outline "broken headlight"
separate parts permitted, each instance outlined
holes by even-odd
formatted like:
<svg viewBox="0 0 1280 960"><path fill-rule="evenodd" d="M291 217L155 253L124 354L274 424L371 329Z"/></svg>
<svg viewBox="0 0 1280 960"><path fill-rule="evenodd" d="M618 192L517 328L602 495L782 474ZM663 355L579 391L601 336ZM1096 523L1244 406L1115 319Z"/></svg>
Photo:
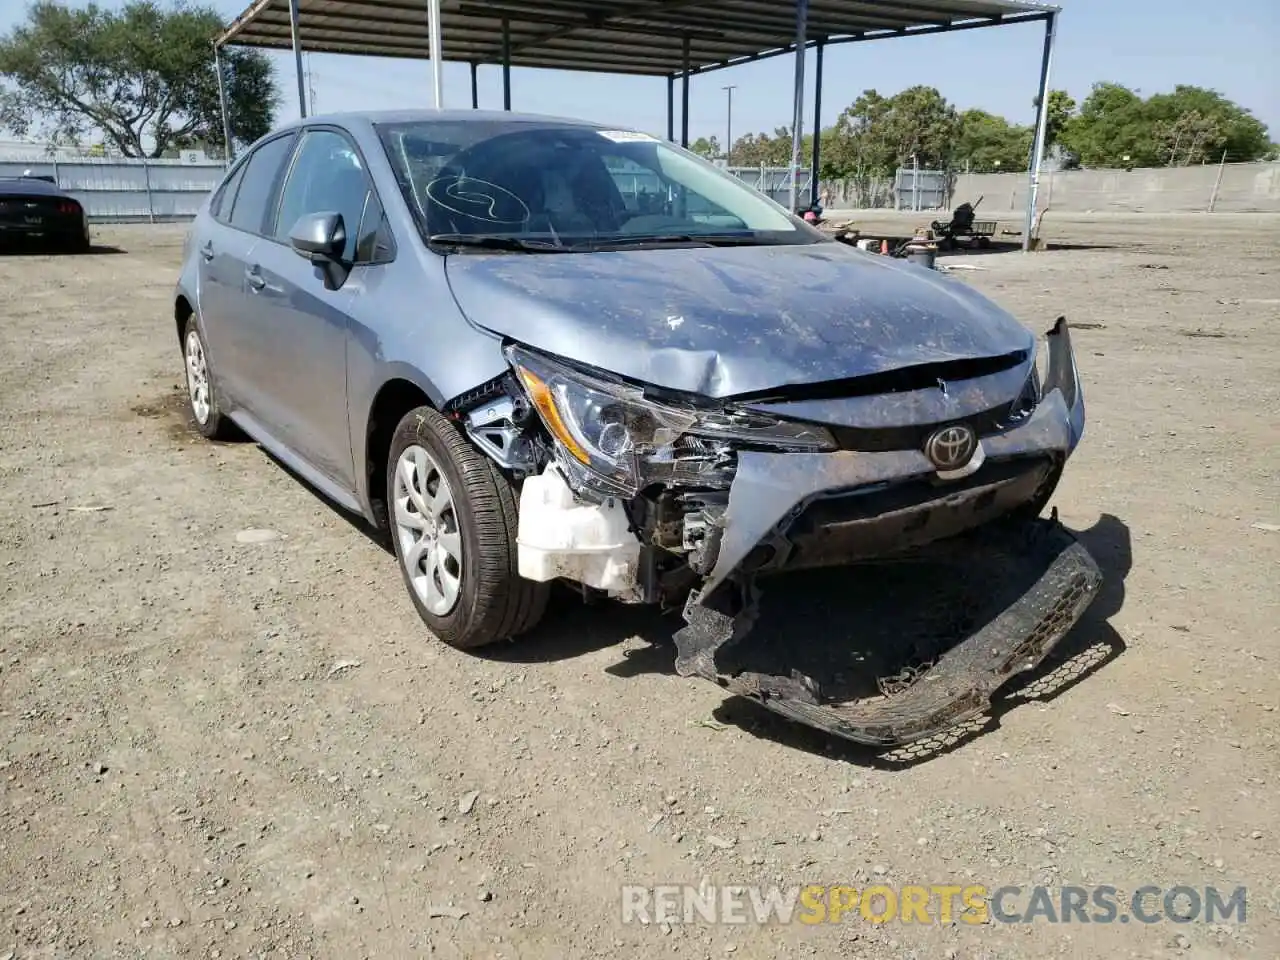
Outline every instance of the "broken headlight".
<svg viewBox="0 0 1280 960"><path fill-rule="evenodd" d="M836 448L830 434L821 427L728 408L710 410L647 399L643 390L602 373L589 373L512 344L506 348L506 355L543 422L564 455L563 459L575 482L611 496L632 497L651 483L726 485L732 476L732 449L743 446L758 446L777 450L818 451Z"/></svg>

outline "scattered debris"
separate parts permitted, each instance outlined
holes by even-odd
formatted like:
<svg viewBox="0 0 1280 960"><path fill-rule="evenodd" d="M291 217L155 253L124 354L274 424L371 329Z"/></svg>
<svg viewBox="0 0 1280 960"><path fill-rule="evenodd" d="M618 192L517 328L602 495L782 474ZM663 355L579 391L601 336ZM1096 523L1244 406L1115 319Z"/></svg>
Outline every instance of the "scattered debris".
<svg viewBox="0 0 1280 960"><path fill-rule="evenodd" d="M656 828L665 818L665 814L659 813L652 816L646 827L646 832L652 833Z"/></svg>
<svg viewBox="0 0 1280 960"><path fill-rule="evenodd" d="M1195 338L1205 338L1220 339L1227 338L1228 334L1222 331L1207 331L1200 328L1195 330L1185 330L1179 331L1181 336Z"/></svg>
<svg viewBox="0 0 1280 960"><path fill-rule="evenodd" d="M105 774L109 771L107 765L101 762L97 762L92 765L93 773L100 776Z"/></svg>
<svg viewBox="0 0 1280 960"><path fill-rule="evenodd" d="M708 845L720 850L728 850L735 846L736 840L729 838L724 838L713 835L709 835L705 838Z"/></svg>
<svg viewBox="0 0 1280 960"><path fill-rule="evenodd" d="M476 898L481 902L491 902L493 899L493 893L487 889L479 892Z"/></svg>
<svg viewBox="0 0 1280 960"><path fill-rule="evenodd" d="M62 498L53 500L35 503L31 505L31 509L39 509L46 508L58 505L62 503Z"/></svg>
<svg viewBox="0 0 1280 960"><path fill-rule="evenodd" d="M332 677L344 671L362 666L362 662L358 660L338 660L328 671L328 677Z"/></svg>
<svg viewBox="0 0 1280 960"><path fill-rule="evenodd" d="M458 920L468 916L469 912L465 909L451 906L445 906L429 905L427 908L427 916L430 918L448 918Z"/></svg>
<svg viewBox="0 0 1280 960"><path fill-rule="evenodd" d="M1107 325L1100 322L1072 322L1070 326L1072 330L1081 329L1094 329L1103 330L1107 329Z"/></svg>
<svg viewBox="0 0 1280 960"><path fill-rule="evenodd" d="M1149 263L1138 264L1139 269L1160 270L1166 270L1170 269L1167 264Z"/></svg>
<svg viewBox="0 0 1280 960"><path fill-rule="evenodd" d="M92 506L76 506L69 508L74 512L103 512L115 509L110 505L96 505Z"/></svg>
<svg viewBox="0 0 1280 960"><path fill-rule="evenodd" d="M986 267L978 265L963 263L948 263L940 265L939 269L945 271L979 271L986 270Z"/></svg>
<svg viewBox="0 0 1280 960"><path fill-rule="evenodd" d="M689 721L690 726L704 727L717 732L720 732L728 729L726 725L714 720L703 718L702 719L692 720Z"/></svg>
<svg viewBox="0 0 1280 960"><path fill-rule="evenodd" d="M1126 717L1130 715L1130 711L1114 703L1111 703L1106 706L1113 713L1122 717Z"/></svg>
<svg viewBox="0 0 1280 960"><path fill-rule="evenodd" d="M469 814L472 810L479 796L479 791L471 790L458 799L458 811L462 814Z"/></svg>
<svg viewBox="0 0 1280 960"><path fill-rule="evenodd" d="M260 528L250 528L238 532L235 537L237 542L243 544L256 544L269 542L283 538L283 534L270 529Z"/></svg>
<svg viewBox="0 0 1280 960"><path fill-rule="evenodd" d="M1252 528L1268 532L1280 532L1280 524L1276 524L1263 522L1256 522L1251 524Z"/></svg>

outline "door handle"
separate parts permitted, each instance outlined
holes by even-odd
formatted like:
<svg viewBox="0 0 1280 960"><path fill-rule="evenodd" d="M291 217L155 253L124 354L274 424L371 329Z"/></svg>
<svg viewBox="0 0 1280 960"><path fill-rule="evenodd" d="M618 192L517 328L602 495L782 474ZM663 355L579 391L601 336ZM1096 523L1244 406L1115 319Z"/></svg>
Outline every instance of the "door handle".
<svg viewBox="0 0 1280 960"><path fill-rule="evenodd" d="M214 254L213 246L211 242L207 242L201 249L200 252L203 259L207 262L212 261Z"/></svg>
<svg viewBox="0 0 1280 960"><path fill-rule="evenodd" d="M246 269L246 278L248 283L253 290L258 291L262 290L266 285L266 280L261 275L256 267Z"/></svg>

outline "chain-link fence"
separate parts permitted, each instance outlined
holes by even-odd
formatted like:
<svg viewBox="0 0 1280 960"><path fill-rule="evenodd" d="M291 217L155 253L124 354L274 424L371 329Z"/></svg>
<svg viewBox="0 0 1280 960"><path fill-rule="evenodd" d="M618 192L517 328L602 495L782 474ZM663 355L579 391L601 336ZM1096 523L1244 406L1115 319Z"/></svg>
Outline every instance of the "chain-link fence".
<svg viewBox="0 0 1280 960"><path fill-rule="evenodd" d="M88 155L84 152L65 148L51 148L40 144L0 143L0 178L28 175L49 177L82 204L90 220L96 222L166 221L190 219L195 215L208 193L217 185L225 169L222 161L212 160L197 152L173 159L134 159Z"/></svg>
<svg viewBox="0 0 1280 960"><path fill-rule="evenodd" d="M951 201L953 177L945 171L918 170L903 168L892 178L866 176L820 181L818 195L820 205L825 209L870 209L935 210L947 208ZM756 167L733 166L726 169L746 183L786 207L790 201L790 167ZM797 179L799 204L806 206L811 195L810 171L801 169Z"/></svg>

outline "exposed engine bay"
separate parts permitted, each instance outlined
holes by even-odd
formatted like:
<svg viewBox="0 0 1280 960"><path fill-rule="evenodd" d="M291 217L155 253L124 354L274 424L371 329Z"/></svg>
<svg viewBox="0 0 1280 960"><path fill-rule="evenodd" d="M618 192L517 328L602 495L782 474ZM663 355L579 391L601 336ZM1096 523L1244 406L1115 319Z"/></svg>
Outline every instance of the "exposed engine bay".
<svg viewBox="0 0 1280 960"><path fill-rule="evenodd" d="M1014 354L966 364L714 402L644 387L513 344L505 348L512 372L453 402L450 412L474 443L519 483L518 573L534 581L567 580L588 594L682 609L687 624L675 634L678 673L701 676L789 716L859 742L889 744L919 739L985 708L992 692L1014 673L1034 667L1082 613L1101 581L1089 555L1054 521L1038 520L1084 427L1084 409L1066 325L1062 319L1047 336L1047 361L1042 374L1034 356ZM873 706L832 704L814 679L792 673L758 674L733 661L731 649L748 634L758 612L759 578L784 570L849 565L959 548L1001 563L1043 566L1002 615L929 666L930 681Z"/></svg>

